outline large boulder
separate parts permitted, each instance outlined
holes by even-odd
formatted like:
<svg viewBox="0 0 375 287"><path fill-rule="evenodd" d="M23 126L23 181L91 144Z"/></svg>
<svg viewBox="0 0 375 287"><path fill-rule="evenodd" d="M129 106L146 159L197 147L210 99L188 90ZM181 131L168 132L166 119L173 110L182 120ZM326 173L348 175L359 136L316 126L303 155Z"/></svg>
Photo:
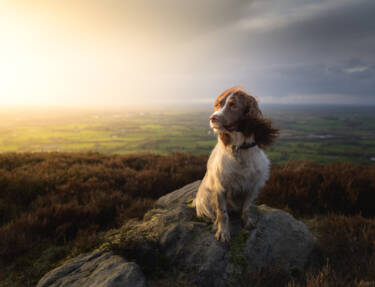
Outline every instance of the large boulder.
<svg viewBox="0 0 375 287"><path fill-rule="evenodd" d="M127 262L121 257L110 252L106 252L102 250L93 251L95 252L80 255L68 261L60 267L53 270L46 274L39 282L37 287L88 287L92 286L101 287L121 287L125 286L138 287L146 287L146 282L141 270L137 264Z"/></svg>
<svg viewBox="0 0 375 287"><path fill-rule="evenodd" d="M160 253L167 258L169 268L185 274L191 282L201 286L219 286L236 285L241 278L241 274L249 270L258 270L272 266L287 273L303 270L309 259L314 243L313 238L305 224L284 211L271 208L265 205L254 206L250 216L255 223L255 228L251 230L242 229L240 219L232 216L230 220L232 240L227 244L216 241L212 223L203 221L196 217L195 209L192 204L201 181L197 181L160 198L156 203L156 208L147 213L142 222L130 224L123 230L122 241L122 246L134 246L135 241L141 242L140 246L149 246L145 249L150 250L150 246L158 247ZM146 260L150 263L154 260ZM152 242L155 244L145 244Z"/></svg>
<svg viewBox="0 0 375 287"><path fill-rule="evenodd" d="M145 281L138 265L140 265L144 273L151 278L159 278L159 274L186 278L187 285L208 286L251 286L252 282L244 280L246 272L260 270L271 267L285 273L302 272L308 262L314 243L313 238L305 224L283 211L271 208L265 205L254 206L250 215L256 227L250 231L242 228L240 219L234 216L230 216L231 239L227 245L217 241L214 236L215 232L211 222L206 222L196 216L195 208L192 204L201 181L196 181L157 200L155 208L146 213L142 221L133 220L128 222L117 232L112 232L107 246L111 246L114 252L122 255L125 260L111 253L100 251L78 257L49 273L39 282L38 287L57 286L144 286ZM154 283L151 279L150 286L160 286ZM167 284L173 286L173 279ZM126 261L136 261L137 265Z"/></svg>

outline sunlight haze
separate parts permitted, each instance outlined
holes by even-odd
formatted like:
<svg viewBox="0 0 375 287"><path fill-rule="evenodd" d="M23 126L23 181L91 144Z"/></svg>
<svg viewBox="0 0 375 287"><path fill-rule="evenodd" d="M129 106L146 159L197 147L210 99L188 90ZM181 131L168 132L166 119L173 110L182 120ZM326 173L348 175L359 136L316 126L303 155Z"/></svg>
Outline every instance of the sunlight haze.
<svg viewBox="0 0 375 287"><path fill-rule="evenodd" d="M13 106L100 107L174 105L209 103L224 89L237 85L245 86L247 91L258 97L262 103L284 103L375 104L375 59L373 55L375 34L375 22L370 12L375 6L373 1L332 0L328 1L239 1L174 1L170 0L152 1L46 0L2 0L0 4L0 106Z"/></svg>

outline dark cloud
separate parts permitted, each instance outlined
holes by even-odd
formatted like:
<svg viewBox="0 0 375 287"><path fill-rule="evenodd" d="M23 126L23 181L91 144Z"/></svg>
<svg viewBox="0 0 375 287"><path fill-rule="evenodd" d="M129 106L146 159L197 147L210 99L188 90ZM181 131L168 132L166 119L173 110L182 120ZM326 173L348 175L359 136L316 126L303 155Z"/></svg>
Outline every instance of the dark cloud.
<svg viewBox="0 0 375 287"><path fill-rule="evenodd" d="M375 103L375 18L372 13L375 9L375 1L342 1L332 0L330 1L302 1L292 6L293 1L289 1L290 7L271 6L278 1L267 1L260 5L253 4L256 9L247 16L232 23L231 27L224 29L213 38L205 53L211 69L216 68L226 81L236 83L240 82L261 95L274 98L295 95L314 95L318 103L327 94L336 95L338 103L349 95L357 99L359 103ZM212 48L218 42L227 44Z"/></svg>
<svg viewBox="0 0 375 287"><path fill-rule="evenodd" d="M375 48L375 19L372 11L375 11L375 1L360 2L353 2L338 9L332 9L293 23L277 33L273 33L275 43L280 43L285 57L292 63L293 59L304 64L280 69L279 73L285 73L288 77L282 84L288 93L349 94L357 97L360 103L361 96L367 97L373 96L375 101L375 58L374 54ZM282 57L283 53L278 53Z"/></svg>
<svg viewBox="0 0 375 287"><path fill-rule="evenodd" d="M278 42L283 42L286 48L296 47L291 51L295 51L297 47L311 56L317 56L326 59L328 55L330 59L340 57L344 58L353 57L367 57L371 60L374 60L373 53L375 46L375 19L372 12L375 11L375 1L369 1L365 2L359 1L350 3L341 7L330 9L317 14L295 22L285 27L284 31L279 31L273 34Z"/></svg>

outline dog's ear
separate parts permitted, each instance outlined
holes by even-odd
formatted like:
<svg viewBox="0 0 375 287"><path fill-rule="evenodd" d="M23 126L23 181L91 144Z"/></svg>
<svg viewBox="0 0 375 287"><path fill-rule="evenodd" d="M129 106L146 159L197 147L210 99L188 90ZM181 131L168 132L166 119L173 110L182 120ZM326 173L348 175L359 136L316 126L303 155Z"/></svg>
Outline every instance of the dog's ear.
<svg viewBox="0 0 375 287"><path fill-rule="evenodd" d="M271 120L261 117L263 118L258 118L252 119L253 123L251 124L253 125L254 137L255 143L261 148L266 148L274 143L276 139L279 135L279 131L277 128L273 127Z"/></svg>
<svg viewBox="0 0 375 287"><path fill-rule="evenodd" d="M255 98L249 95L245 95L244 97L245 103L245 108L244 117L247 118L259 118L263 117L262 113L259 107L258 102Z"/></svg>
<svg viewBox="0 0 375 287"><path fill-rule="evenodd" d="M264 118L262 113L259 107L258 102L255 98L249 95L245 95L244 99L245 101L245 110L243 116L240 121L238 125L238 131L242 132L245 137L249 137L253 135L256 143L260 148L265 148L273 144L279 134L279 130L272 126L271 120Z"/></svg>

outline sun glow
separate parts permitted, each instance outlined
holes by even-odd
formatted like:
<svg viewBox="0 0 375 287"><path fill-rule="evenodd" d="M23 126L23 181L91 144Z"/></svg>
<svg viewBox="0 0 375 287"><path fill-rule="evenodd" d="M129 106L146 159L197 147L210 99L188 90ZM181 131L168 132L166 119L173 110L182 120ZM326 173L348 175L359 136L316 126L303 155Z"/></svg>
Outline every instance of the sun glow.
<svg viewBox="0 0 375 287"><path fill-rule="evenodd" d="M161 68L160 57L150 54L150 50L143 48L152 46L146 41L152 41L130 30L118 30L112 22L105 18L112 18L104 12L102 19L95 14L100 7L92 5L96 10L85 1L77 1L78 5L72 1L64 1L65 5L58 1L23 1L14 0L0 2L0 106L95 106L110 105L122 101L131 94L139 93L147 94L146 88L152 89L152 81L146 79L155 72L156 67ZM139 97L132 99L132 104L141 103L145 100Z"/></svg>

